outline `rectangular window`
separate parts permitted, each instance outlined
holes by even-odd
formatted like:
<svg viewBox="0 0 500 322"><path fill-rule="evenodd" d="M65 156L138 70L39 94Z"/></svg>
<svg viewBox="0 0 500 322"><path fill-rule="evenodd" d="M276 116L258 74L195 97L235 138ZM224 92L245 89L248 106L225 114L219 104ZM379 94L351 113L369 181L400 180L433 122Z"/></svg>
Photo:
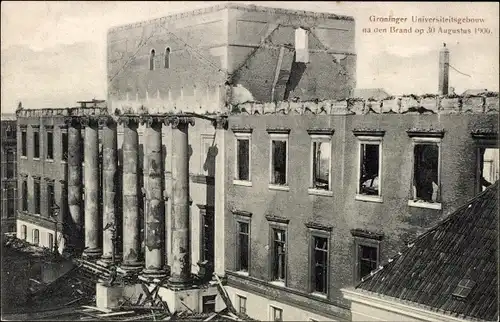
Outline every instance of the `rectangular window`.
<svg viewBox="0 0 500 322"><path fill-rule="evenodd" d="M202 223L202 245L201 260L206 261L212 264L214 263L214 220L213 213L205 211L205 212L201 214Z"/></svg>
<svg viewBox="0 0 500 322"><path fill-rule="evenodd" d="M36 158L40 158L40 142L39 133L38 131L34 131L33 134L33 140L34 152L33 157Z"/></svg>
<svg viewBox="0 0 500 322"><path fill-rule="evenodd" d="M211 295L209 296L203 296L202 299L203 305L202 310L203 308L203 313L210 313L215 312L216 299L216 295Z"/></svg>
<svg viewBox="0 0 500 322"><path fill-rule="evenodd" d="M55 204L55 199L54 182L50 181L47 184L47 213L49 217L52 217L53 215L53 207Z"/></svg>
<svg viewBox="0 0 500 322"><path fill-rule="evenodd" d="M53 158L53 133L49 131L47 133L46 131L47 147L47 152L46 159L52 160Z"/></svg>
<svg viewBox="0 0 500 322"><path fill-rule="evenodd" d="M431 203L439 201L439 187L440 183L439 176L439 145L436 143L418 143L414 145L413 191L414 193L413 199L416 201L421 201Z"/></svg>
<svg viewBox="0 0 500 322"><path fill-rule="evenodd" d="M499 159L499 148L479 148L478 176L479 180L478 181L479 191L484 191L487 187L496 182L499 178L499 166L500 168Z"/></svg>
<svg viewBox="0 0 500 322"><path fill-rule="evenodd" d="M267 130L271 137L270 144L270 185L283 186L288 184L288 136L289 130L271 130Z"/></svg>
<svg viewBox="0 0 500 322"><path fill-rule="evenodd" d="M27 157L27 132L26 130L22 130L21 133L21 156L26 157Z"/></svg>
<svg viewBox="0 0 500 322"><path fill-rule="evenodd" d="M32 232L32 241L34 245L39 245L40 240L39 239L39 230L37 229L33 229Z"/></svg>
<svg viewBox="0 0 500 322"><path fill-rule="evenodd" d="M10 218L15 217L15 204L16 200L15 193L16 192L14 188L8 188L7 191L7 217Z"/></svg>
<svg viewBox="0 0 500 322"><path fill-rule="evenodd" d="M24 211L28 211L28 184L27 179L24 179L22 182L22 210Z"/></svg>
<svg viewBox="0 0 500 322"><path fill-rule="evenodd" d="M286 231L282 229L272 228L272 280L282 282L286 282L286 268L287 264L286 257Z"/></svg>
<svg viewBox="0 0 500 322"><path fill-rule="evenodd" d="M358 245L359 249L358 250L359 272L359 277L362 278L377 268L378 260L377 255L378 251L376 247L369 246L365 245Z"/></svg>
<svg viewBox="0 0 500 322"><path fill-rule="evenodd" d="M62 153L61 160L63 161L67 161L68 159L68 133L66 132L62 132L61 135L61 143L62 147L61 149Z"/></svg>
<svg viewBox="0 0 500 322"><path fill-rule="evenodd" d="M25 225L21 225L21 239L26 240L27 240L27 226Z"/></svg>
<svg viewBox="0 0 500 322"><path fill-rule="evenodd" d="M54 247L54 235L52 233L48 233L48 247L51 251Z"/></svg>
<svg viewBox="0 0 500 322"><path fill-rule="evenodd" d="M283 321L283 310L281 309L276 307L270 306L271 312L271 321Z"/></svg>
<svg viewBox="0 0 500 322"><path fill-rule="evenodd" d="M370 272L376 269L379 265L380 251L380 244L385 234L359 229L352 229L351 233L354 238L354 245L355 249L354 253L355 257L354 274L354 282L357 283L364 277L370 274Z"/></svg>
<svg viewBox="0 0 500 322"><path fill-rule="evenodd" d="M200 173L201 173L207 176L215 176L215 160L216 156L214 142L215 139L213 135L205 135L205 134L201 136L201 169Z"/></svg>
<svg viewBox="0 0 500 322"><path fill-rule="evenodd" d="M238 251L237 252L237 271L248 272L249 268L249 247L250 231L249 222L244 222L238 221L237 247Z"/></svg>
<svg viewBox="0 0 500 322"><path fill-rule="evenodd" d="M380 188L379 190L380 182L380 144L372 142L373 143L360 143L359 156L360 156L359 181L359 185L358 190L360 195L380 195Z"/></svg>
<svg viewBox="0 0 500 322"><path fill-rule="evenodd" d="M330 169L331 165L330 161L331 157L331 145L329 141L319 140L315 139L312 143L312 188L322 190L330 190L331 187L330 182Z"/></svg>
<svg viewBox="0 0 500 322"><path fill-rule="evenodd" d="M40 181L36 179L34 181L34 195L33 197L35 205L34 212L36 214L40 214L41 196L40 185Z"/></svg>
<svg viewBox="0 0 500 322"><path fill-rule="evenodd" d="M312 247L312 263L313 284L312 291L322 294L327 294L328 286L328 245L329 239L325 237L313 236L312 239L313 244Z"/></svg>
<svg viewBox="0 0 500 322"><path fill-rule="evenodd" d="M6 165L6 177L9 178L15 178L16 176L17 164L16 155L14 150L7 150L6 153L6 161L5 159Z"/></svg>
<svg viewBox="0 0 500 322"><path fill-rule="evenodd" d="M250 181L250 137L237 137L236 142L236 162L237 166L236 173L236 180L246 181Z"/></svg>
<svg viewBox="0 0 500 322"><path fill-rule="evenodd" d="M239 313L246 314L246 306L247 298L243 296L239 295L237 295L238 301L238 307Z"/></svg>

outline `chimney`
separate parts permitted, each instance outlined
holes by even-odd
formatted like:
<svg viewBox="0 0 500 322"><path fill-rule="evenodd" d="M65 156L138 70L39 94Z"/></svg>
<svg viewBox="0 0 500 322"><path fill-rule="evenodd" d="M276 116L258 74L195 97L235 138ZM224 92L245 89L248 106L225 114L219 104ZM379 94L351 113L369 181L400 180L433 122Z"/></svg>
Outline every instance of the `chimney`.
<svg viewBox="0 0 500 322"><path fill-rule="evenodd" d="M446 49L446 43L444 43L439 55L439 80L438 91L440 95L446 95L448 94L449 72L449 51L447 47Z"/></svg>

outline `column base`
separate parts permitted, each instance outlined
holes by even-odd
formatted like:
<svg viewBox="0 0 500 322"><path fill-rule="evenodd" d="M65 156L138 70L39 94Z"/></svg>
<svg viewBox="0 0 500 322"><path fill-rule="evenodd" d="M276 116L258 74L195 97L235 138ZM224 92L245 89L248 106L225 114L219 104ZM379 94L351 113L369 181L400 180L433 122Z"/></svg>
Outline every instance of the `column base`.
<svg viewBox="0 0 500 322"><path fill-rule="evenodd" d="M193 288L193 279L187 277L171 276L168 280L168 287L173 290L184 290Z"/></svg>
<svg viewBox="0 0 500 322"><path fill-rule="evenodd" d="M123 262L121 266L119 267L127 274L135 274L141 272L144 266L144 263L142 262Z"/></svg>
<svg viewBox="0 0 500 322"><path fill-rule="evenodd" d="M102 250L99 248L89 248L85 249L82 255L83 258L90 260L92 260L100 258L102 254Z"/></svg>
<svg viewBox="0 0 500 322"><path fill-rule="evenodd" d="M157 278L159 279L163 278L167 276L167 274L166 270L162 269L145 269L139 274L142 276L148 279L153 279Z"/></svg>

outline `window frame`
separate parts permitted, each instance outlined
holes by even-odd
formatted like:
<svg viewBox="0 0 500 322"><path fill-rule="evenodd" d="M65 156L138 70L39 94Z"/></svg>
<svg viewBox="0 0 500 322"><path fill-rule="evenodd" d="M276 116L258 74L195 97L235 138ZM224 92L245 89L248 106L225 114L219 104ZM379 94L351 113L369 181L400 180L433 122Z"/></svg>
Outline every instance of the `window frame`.
<svg viewBox="0 0 500 322"><path fill-rule="evenodd" d="M269 181L268 188L271 190L290 191L289 182L289 143L290 129L267 129L269 136L269 165L268 169L269 173ZM281 184L273 183L273 141L285 141L286 145L285 166L285 184Z"/></svg>
<svg viewBox="0 0 500 322"><path fill-rule="evenodd" d="M21 239L26 241L27 239L27 225L23 224L21 226Z"/></svg>
<svg viewBox="0 0 500 322"><path fill-rule="evenodd" d="M381 263L380 253L381 255L381 246L384 235L383 233L376 233L360 229L352 229L351 234L353 238L354 255L353 272L353 281L356 285L362 278L361 274L360 255L360 247L364 246L367 247L373 247L377 249L377 269Z"/></svg>
<svg viewBox="0 0 500 322"><path fill-rule="evenodd" d="M164 69L170 69L170 59L171 49L168 45L165 49L164 54Z"/></svg>
<svg viewBox="0 0 500 322"><path fill-rule="evenodd" d="M40 160L41 156L41 141L40 130L38 125L32 125L33 141L33 160ZM35 140L35 133L37 137L37 140ZM38 152L38 156L37 156L35 152Z"/></svg>
<svg viewBox="0 0 500 322"><path fill-rule="evenodd" d="M156 52L154 48L151 48L149 52L149 69L150 71L154 71L155 69L155 60Z"/></svg>
<svg viewBox="0 0 500 322"><path fill-rule="evenodd" d="M253 129L232 129L235 139L235 150L234 167L234 171L233 184L236 185L248 186L252 186L252 133ZM240 158L238 156L238 140L248 140L248 180L243 180L238 178L239 171L239 162Z"/></svg>
<svg viewBox="0 0 500 322"><path fill-rule="evenodd" d="M45 178L46 180L46 191L47 199L46 197L47 203L47 217L52 218L53 216L53 207L56 202L55 189L55 179ZM49 190L52 190L52 197L51 195L51 191Z"/></svg>
<svg viewBox="0 0 500 322"><path fill-rule="evenodd" d="M236 294L236 298L238 305L238 313L247 314L247 297L239 294ZM242 299L244 299L244 311L242 311Z"/></svg>
<svg viewBox="0 0 500 322"><path fill-rule="evenodd" d="M54 249L54 234L53 234L49 232L48 234L47 232L47 242L48 242L47 244L49 249L52 250Z"/></svg>
<svg viewBox="0 0 500 322"><path fill-rule="evenodd" d="M5 174L4 178L6 179L15 178L17 177L17 161L16 150L14 147L10 148L11 147L5 147L4 150L5 154L5 158L1 160L2 164L2 167L5 166ZM10 161L9 158L11 155L12 159Z"/></svg>
<svg viewBox="0 0 500 322"><path fill-rule="evenodd" d="M383 203L383 180L384 182L383 173L383 138L385 134L385 131L379 130L373 130L369 131L363 130L354 130L353 132L357 139L357 160L356 191L355 200L371 202L376 202ZM361 186L361 182L362 160L362 145L378 145L378 195L372 195L362 194L360 190Z"/></svg>
<svg viewBox="0 0 500 322"><path fill-rule="evenodd" d="M270 282L275 285L285 287L288 285L289 275L288 264L289 238L288 233L288 229L289 219L283 217L273 216L267 215L266 218L269 224L269 246L268 253L268 277ZM274 246L275 241L274 234L274 230L280 230L284 231L285 235L285 256L284 263L285 275L284 280L275 279L273 265L275 259Z"/></svg>
<svg viewBox="0 0 500 322"><path fill-rule="evenodd" d="M482 192L481 175L481 166L480 162L481 160L480 149L499 149L500 145L498 139L498 133L490 130L481 129L477 129L472 131L471 135L474 140L475 144L476 169L475 176L475 194Z"/></svg>
<svg viewBox="0 0 500 322"><path fill-rule="evenodd" d="M41 178L39 177L33 177L33 196L34 204L33 213L38 216L41 215ZM38 191L34 188L38 185Z"/></svg>
<svg viewBox="0 0 500 322"><path fill-rule="evenodd" d="M283 321L283 308L279 307L274 304L269 304L269 321ZM275 314L278 310L280 313L280 319L278 320L276 320L276 314Z"/></svg>
<svg viewBox="0 0 500 322"><path fill-rule="evenodd" d="M313 222L309 222L305 224L308 229L309 251L308 259L309 277L309 281L308 290L310 294L317 297L324 298L328 299L330 295L330 275L332 267L330 261L331 263L331 255L330 257L332 239L331 236L332 226L327 226ZM326 293L322 293L315 290L315 282L314 268L315 264L314 257L314 252L315 244L314 242L316 237L323 238L327 238L327 257L326 264L327 262L326 279Z"/></svg>
<svg viewBox="0 0 500 322"><path fill-rule="evenodd" d="M410 192L410 196L408 202L408 206L415 207L439 210L442 210L442 202L441 198L442 192L441 174L442 170L442 140L444 135L444 131L415 131L409 130L407 132L412 141L411 150L411 171ZM438 157L437 176L438 178L436 202L429 202L417 199L414 191L415 187L414 185L415 177L415 149L416 145L423 145L436 144L438 148Z"/></svg>
<svg viewBox="0 0 500 322"><path fill-rule="evenodd" d="M311 141L310 144L310 175L308 193L312 195L333 196L332 173L332 158L333 160L332 138L334 131L333 129L311 129L307 131L310 136ZM326 142L329 143L330 147L329 163L328 167L329 171L328 178L328 189L319 189L314 187L314 163L315 157L314 152L314 143L318 143L318 142L322 143Z"/></svg>
<svg viewBox="0 0 500 322"><path fill-rule="evenodd" d="M234 266L237 273L241 275L249 276L251 271L251 221L252 213L244 211L237 210L233 210L233 214L235 218L235 234L236 238L235 245L236 249L235 250L235 261ZM247 271L241 270L240 239L240 223L244 223L248 225L248 232L247 236L248 240L247 262L248 264Z"/></svg>
<svg viewBox="0 0 500 322"><path fill-rule="evenodd" d="M45 150L45 160L49 162L53 161L54 159L54 134L53 127L51 126L45 126L45 136L46 142L44 152ZM51 154L52 154L49 158L49 145L51 148ZM51 137L51 140L49 140L49 133Z"/></svg>
<svg viewBox="0 0 500 322"><path fill-rule="evenodd" d="M26 212L30 211L29 210L29 197L28 176L25 174L21 174L21 201L21 211Z"/></svg>
<svg viewBox="0 0 500 322"><path fill-rule="evenodd" d="M33 228L32 231L32 243L37 246L41 245L40 244L40 233L39 229L35 228ZM36 234L36 238L37 242L35 242L35 236Z"/></svg>
<svg viewBox="0 0 500 322"><path fill-rule="evenodd" d="M21 151L20 155L21 159L27 159L28 157L27 137L28 134L27 127L26 125L25 125L20 125L21 141Z"/></svg>

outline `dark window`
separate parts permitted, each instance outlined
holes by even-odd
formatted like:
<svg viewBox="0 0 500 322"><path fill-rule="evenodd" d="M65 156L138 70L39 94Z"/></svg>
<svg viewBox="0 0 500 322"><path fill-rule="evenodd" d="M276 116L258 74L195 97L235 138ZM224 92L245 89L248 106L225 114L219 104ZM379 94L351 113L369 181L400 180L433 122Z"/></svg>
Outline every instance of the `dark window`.
<svg viewBox="0 0 500 322"><path fill-rule="evenodd" d="M153 48L150 52L149 67L150 70L154 70L155 60L155 51Z"/></svg>
<svg viewBox="0 0 500 322"><path fill-rule="evenodd" d="M51 233L49 233L48 236L48 247L51 251L54 247L54 235Z"/></svg>
<svg viewBox="0 0 500 322"><path fill-rule="evenodd" d="M27 134L26 130L23 130L21 133L21 155L26 157L27 155Z"/></svg>
<svg viewBox="0 0 500 322"><path fill-rule="evenodd" d="M272 140L272 152L271 161L272 159L271 168L271 184L286 185L287 183L287 140Z"/></svg>
<svg viewBox="0 0 500 322"><path fill-rule="evenodd" d="M61 155L62 161L67 161L68 159L68 133L64 132L62 132L62 137L61 141L62 147L62 157Z"/></svg>
<svg viewBox="0 0 500 322"><path fill-rule="evenodd" d="M214 260L214 229L213 214L209 212L202 215L202 257L202 261L207 261L213 264Z"/></svg>
<svg viewBox="0 0 500 322"><path fill-rule="evenodd" d="M479 181L480 191L482 191L492 184L498 180L499 176L499 148L479 148Z"/></svg>
<svg viewBox="0 0 500 322"><path fill-rule="evenodd" d="M55 198L54 183L52 182L48 182L47 187L47 204L48 216L51 217L53 216L53 207L55 204Z"/></svg>
<svg viewBox="0 0 500 322"><path fill-rule="evenodd" d="M39 245L40 240L39 239L39 230L37 229L33 229L32 231L33 237L32 235L33 240L32 241L34 245Z"/></svg>
<svg viewBox="0 0 500 322"><path fill-rule="evenodd" d="M249 262L249 223L245 222L238 222L238 243L237 247L238 251L237 258L237 271L243 271L248 272Z"/></svg>
<svg viewBox="0 0 500 322"><path fill-rule="evenodd" d="M28 211L28 183L26 179L22 181L22 210L24 211Z"/></svg>
<svg viewBox="0 0 500 322"><path fill-rule="evenodd" d="M376 269L378 260L377 259L377 249L378 248L364 245L358 245L359 249L358 248L359 274L360 279L367 275L372 271Z"/></svg>
<svg viewBox="0 0 500 322"><path fill-rule="evenodd" d="M35 158L39 158L40 156L40 147L39 132L34 132L33 135L33 139L34 153L33 157Z"/></svg>
<svg viewBox="0 0 500 322"><path fill-rule="evenodd" d="M273 228L272 231L273 237L272 246L273 244L272 253L272 279L275 280L285 282L286 278L286 232L285 230Z"/></svg>
<svg viewBox="0 0 500 322"><path fill-rule="evenodd" d="M47 159L53 159L53 133L51 132L47 132Z"/></svg>
<svg viewBox="0 0 500 322"><path fill-rule="evenodd" d="M235 179L249 181L249 164L250 160L249 149L249 139L237 139L237 178Z"/></svg>
<svg viewBox="0 0 500 322"><path fill-rule="evenodd" d="M247 298L242 296L238 295L238 299L239 313L241 313L246 314L246 304Z"/></svg>
<svg viewBox="0 0 500 322"><path fill-rule="evenodd" d="M330 146L330 142L324 142L316 141L312 143L313 145L313 158L312 162L313 168L313 184L312 188L316 189L329 190L330 188L329 178L330 166L330 157L331 153Z"/></svg>
<svg viewBox="0 0 500 322"><path fill-rule="evenodd" d="M215 312L216 296L217 295L211 295L209 296L204 296L202 297L203 307L203 313L210 313Z"/></svg>
<svg viewBox="0 0 500 322"><path fill-rule="evenodd" d="M34 183L34 197L33 197L35 205L34 213L36 214L40 214L41 197L40 186L40 182L37 180L35 180Z"/></svg>
<svg viewBox="0 0 500 322"><path fill-rule="evenodd" d="M21 225L21 239L26 240L27 240L27 226L25 225Z"/></svg>
<svg viewBox="0 0 500 322"><path fill-rule="evenodd" d="M16 177L16 173L17 163L15 151L11 150L7 150L6 157L6 177L9 178L14 178Z"/></svg>
<svg viewBox="0 0 500 322"><path fill-rule="evenodd" d="M439 180L438 176L439 174L438 166L439 162L439 146L434 143L430 143L426 144L416 144L414 148L414 182L415 194L414 199L429 202L437 202L438 198Z"/></svg>
<svg viewBox="0 0 500 322"><path fill-rule="evenodd" d="M312 260L313 270L313 286L312 291L324 294L327 294L328 270L328 238L323 237L313 236L313 243L312 248L313 256Z"/></svg>
<svg viewBox="0 0 500 322"><path fill-rule="evenodd" d="M164 64L164 68L168 69L169 67L170 69L170 53L171 51L169 47L168 46L165 50Z"/></svg>
<svg viewBox="0 0 500 322"><path fill-rule="evenodd" d="M283 321L283 317L282 316L283 310L275 307L271 307L272 310L271 315L272 313L271 319L272 317L272 321Z"/></svg>
<svg viewBox="0 0 500 322"><path fill-rule="evenodd" d="M9 139L15 139L16 137L16 131L15 127L7 126L6 133L6 137Z"/></svg>
<svg viewBox="0 0 500 322"><path fill-rule="evenodd" d="M16 203L15 194L15 189L13 188L8 188L7 191L7 217L10 218L15 217L15 201Z"/></svg>
<svg viewBox="0 0 500 322"><path fill-rule="evenodd" d="M367 144L363 143L360 147L360 172L359 193L367 195L379 195L379 181L380 183L379 171L380 157L379 150L380 144Z"/></svg>

